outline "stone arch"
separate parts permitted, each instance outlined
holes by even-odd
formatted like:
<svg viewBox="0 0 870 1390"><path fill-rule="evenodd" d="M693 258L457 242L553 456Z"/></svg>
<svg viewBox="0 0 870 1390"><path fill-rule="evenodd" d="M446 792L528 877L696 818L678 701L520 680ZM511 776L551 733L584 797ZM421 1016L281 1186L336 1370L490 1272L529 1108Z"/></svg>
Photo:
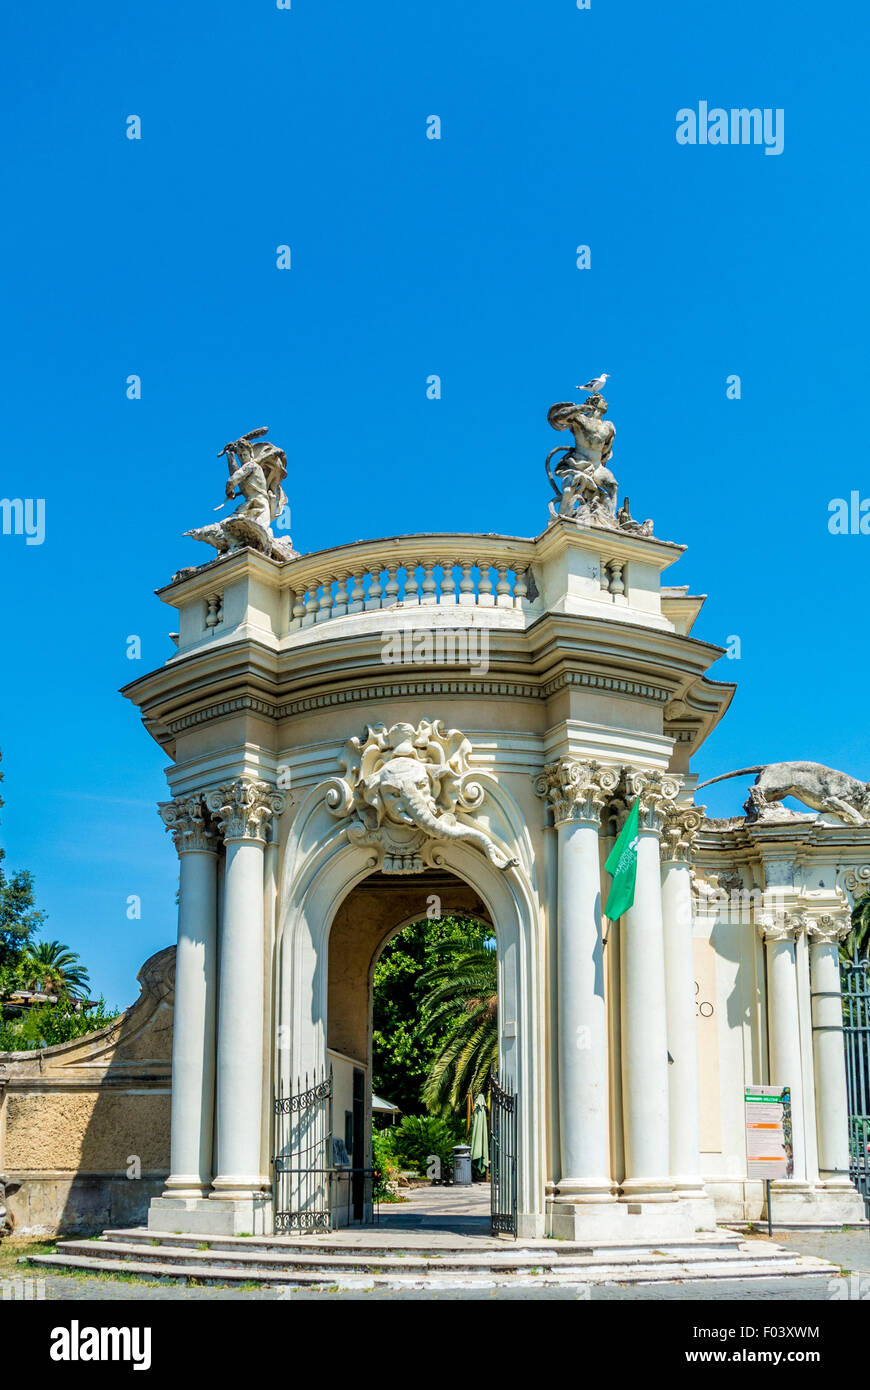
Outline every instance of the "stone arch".
<svg viewBox="0 0 870 1390"><path fill-rule="evenodd" d="M543 955L540 910L527 867L529 862L527 834L517 807L511 815L508 795L500 787L498 801L493 799L502 839L520 863L506 872L494 868L481 852L458 841L439 845L439 868L469 885L478 894L495 926L499 950L500 1064L501 1074L511 1078L519 1092L519 1210L524 1218L519 1233L529 1235L543 1231L545 1116L544 1090ZM329 992L328 968L330 932L343 901L377 868L371 852L349 842L346 831L326 810L321 786L310 790L295 816L285 848L279 910L274 1016L275 1072L279 1087L288 1088L292 1075L319 1073L326 1063Z"/></svg>

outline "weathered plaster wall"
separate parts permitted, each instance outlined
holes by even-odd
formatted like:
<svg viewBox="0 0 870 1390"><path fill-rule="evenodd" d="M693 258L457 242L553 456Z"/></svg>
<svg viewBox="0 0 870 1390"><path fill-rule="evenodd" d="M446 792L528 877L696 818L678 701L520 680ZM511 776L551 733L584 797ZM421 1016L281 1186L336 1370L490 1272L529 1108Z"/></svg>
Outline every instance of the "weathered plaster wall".
<svg viewBox="0 0 870 1390"><path fill-rule="evenodd" d="M73 1041L31 1053L0 1053L0 1170L7 1176L10 1209L21 1234L90 1233L110 1224L144 1221L151 1197L159 1193L169 1169L169 1136L174 946L148 959L139 974L142 991L138 1002L103 1029Z"/></svg>

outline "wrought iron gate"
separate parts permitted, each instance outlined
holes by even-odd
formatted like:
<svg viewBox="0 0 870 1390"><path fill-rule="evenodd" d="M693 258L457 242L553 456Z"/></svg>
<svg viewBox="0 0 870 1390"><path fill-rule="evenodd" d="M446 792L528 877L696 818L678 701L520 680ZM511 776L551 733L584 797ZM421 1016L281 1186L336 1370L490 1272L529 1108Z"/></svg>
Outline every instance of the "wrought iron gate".
<svg viewBox="0 0 870 1390"><path fill-rule="evenodd" d="M841 968L847 1084L848 1088L850 1176L863 1196L870 1215L870 1111L870 983L868 977L869 961L855 959Z"/></svg>
<svg viewBox="0 0 870 1390"><path fill-rule="evenodd" d="M279 1094L275 1102L276 1132L274 1168L275 1232L304 1232L331 1229L331 1177L333 1122L333 1073L331 1067L328 1074L324 1073L320 1081L309 1087L306 1075L304 1090L299 1080L289 1095Z"/></svg>
<svg viewBox="0 0 870 1390"><path fill-rule="evenodd" d="M491 1075L490 1094L491 1109L490 1154L491 1209L491 1234L505 1233L517 1236L517 1130L518 1094L512 1091L509 1079L506 1090L499 1085L497 1075L494 1071Z"/></svg>

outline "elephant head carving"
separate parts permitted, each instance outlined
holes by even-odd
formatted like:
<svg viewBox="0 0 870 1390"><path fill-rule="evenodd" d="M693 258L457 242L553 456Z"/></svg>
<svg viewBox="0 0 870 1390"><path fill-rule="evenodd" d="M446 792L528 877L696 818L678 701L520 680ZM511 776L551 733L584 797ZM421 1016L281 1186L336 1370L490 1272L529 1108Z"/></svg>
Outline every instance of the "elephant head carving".
<svg viewBox="0 0 870 1390"><path fill-rule="evenodd" d="M432 845L440 841L463 841L481 850L495 867L505 870L518 862L504 853L485 831L457 820L454 809L457 805L467 812L477 810L485 797L481 784L472 781L468 761L472 746L458 730L445 730L440 721L423 720L417 727L403 722L388 729L383 725L368 728L364 739L353 738L348 742L343 760L344 776L333 781L327 789L327 806L337 816L352 816L348 834L354 841L383 850L383 866L386 872L418 872L431 858Z"/></svg>

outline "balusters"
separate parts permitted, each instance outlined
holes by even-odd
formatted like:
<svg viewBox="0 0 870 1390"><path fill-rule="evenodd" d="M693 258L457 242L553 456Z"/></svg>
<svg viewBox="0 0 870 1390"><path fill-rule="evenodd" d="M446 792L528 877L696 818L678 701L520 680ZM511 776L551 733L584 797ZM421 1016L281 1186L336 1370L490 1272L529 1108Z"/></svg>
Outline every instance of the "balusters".
<svg viewBox="0 0 870 1390"><path fill-rule="evenodd" d="M369 571L370 580L368 593L368 597L365 602L365 607L366 611L379 609L383 606L381 600L383 591L380 582L380 566L377 565Z"/></svg>
<svg viewBox="0 0 870 1390"><path fill-rule="evenodd" d="M472 563L461 562L461 575L459 585L460 591L458 601L461 606L472 606L475 604L474 583L472 576Z"/></svg>
<svg viewBox="0 0 870 1390"><path fill-rule="evenodd" d="M428 606L437 604L436 582L434 576L435 564L431 562L423 562L423 572L421 605Z"/></svg>
<svg viewBox="0 0 870 1390"><path fill-rule="evenodd" d="M399 566L395 563L389 563L387 566L387 581L384 590L384 597L382 606L385 608L394 606L398 600L399 588L399 584L397 574Z"/></svg>
<svg viewBox="0 0 870 1390"><path fill-rule="evenodd" d="M503 563L496 563L496 606L503 608L513 608L513 602L511 594L511 586L508 576L508 566Z"/></svg>
<svg viewBox="0 0 870 1390"><path fill-rule="evenodd" d="M328 620L332 616L333 598L332 586L333 580L333 576L326 576L323 582L323 590L316 616L316 621L320 622Z"/></svg>
<svg viewBox="0 0 870 1390"><path fill-rule="evenodd" d="M404 586L404 605L417 606L419 603L419 587L416 572L418 562L410 560L406 566L406 574Z"/></svg>
<svg viewBox="0 0 870 1390"><path fill-rule="evenodd" d="M489 562L484 559L479 562L480 577L478 587L478 606L483 607L493 607L495 602Z"/></svg>
<svg viewBox="0 0 870 1390"><path fill-rule="evenodd" d="M349 577L346 571L339 571L337 575L337 586L332 609L332 615L336 617L343 616L348 612L348 600L347 581Z"/></svg>
<svg viewBox="0 0 870 1390"><path fill-rule="evenodd" d="M364 611L364 601L365 593L361 575L358 577L353 577L353 581L348 608L348 613L353 614Z"/></svg>
<svg viewBox="0 0 870 1390"><path fill-rule="evenodd" d="M447 604L456 605L456 583L453 571L455 562L449 558L441 561L442 569L441 592L441 604Z"/></svg>
<svg viewBox="0 0 870 1390"><path fill-rule="evenodd" d="M317 611L319 606L317 597L320 585L320 580L314 580L307 587L305 591L307 596L305 602L305 611L302 620L302 626L307 627L315 623Z"/></svg>

